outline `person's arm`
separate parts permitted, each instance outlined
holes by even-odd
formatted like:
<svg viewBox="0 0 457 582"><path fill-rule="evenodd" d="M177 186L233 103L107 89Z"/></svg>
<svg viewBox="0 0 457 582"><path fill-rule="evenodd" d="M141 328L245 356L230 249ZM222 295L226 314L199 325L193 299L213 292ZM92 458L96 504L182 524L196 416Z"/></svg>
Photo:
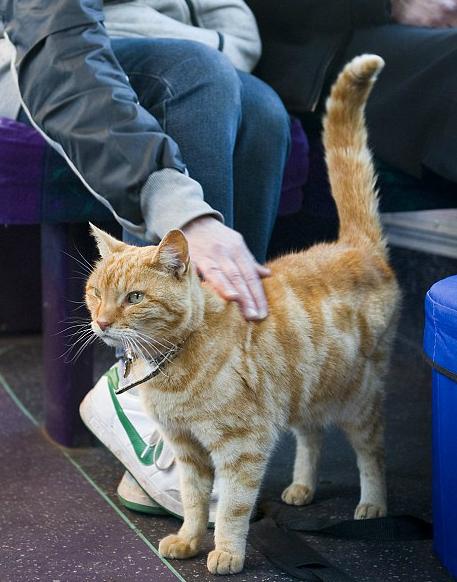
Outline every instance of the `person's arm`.
<svg viewBox="0 0 457 582"><path fill-rule="evenodd" d="M199 270L222 295L239 302L244 315L250 319L257 319L266 313L261 310L265 300L261 287L231 285L230 281L258 280L265 272L249 255L242 237L221 223L223 217L204 202L201 186L189 177L176 143L163 132L156 119L140 106L136 96L112 51L108 35L102 24L103 14L100 0L1 0L0 11L7 38L14 48L13 72L19 87L23 107L34 125L53 146L59 150L92 194L109 208L124 228L155 243L171 229L183 226L187 229L191 249L207 236L220 238L233 267L231 271L222 265L219 270L226 274L222 288L209 265L218 264L217 247L212 239L192 258ZM234 286L238 293L231 293Z"/></svg>
<svg viewBox="0 0 457 582"><path fill-rule="evenodd" d="M128 37L171 38L198 41L226 54L236 68L248 72L252 71L260 57L261 49L261 42L255 18L248 6L242 0L218 1L212 0L200 1L194 10L189 12L188 18L191 24L179 20L169 15L161 13L153 7L157 3L143 0L134 0L129 2L111 3L105 5L105 25L110 37Z"/></svg>
<svg viewBox="0 0 457 582"><path fill-rule="evenodd" d="M61 152L92 194L108 207L122 225L132 232L149 240L158 240L171 228L179 227L200 216L211 215L221 220L222 216L204 202L201 186L188 176L177 145L168 135L164 134L158 122L139 105L137 98L114 55L104 26L101 0L30 0L26 2L7 0L3 15L6 36L15 48L14 72L19 88L23 107L38 130ZM164 213L156 210L162 208L165 197L170 211Z"/></svg>
<svg viewBox="0 0 457 582"><path fill-rule="evenodd" d="M392 16L395 21L402 24L414 26L435 27L457 27L457 0L392 0Z"/></svg>

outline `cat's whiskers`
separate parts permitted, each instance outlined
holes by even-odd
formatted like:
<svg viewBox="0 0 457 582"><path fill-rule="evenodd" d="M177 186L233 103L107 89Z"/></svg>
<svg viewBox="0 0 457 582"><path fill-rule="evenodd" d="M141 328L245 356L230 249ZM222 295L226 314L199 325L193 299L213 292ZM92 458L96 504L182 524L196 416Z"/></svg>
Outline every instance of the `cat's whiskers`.
<svg viewBox="0 0 457 582"><path fill-rule="evenodd" d="M72 259L79 264L83 271L86 275L90 275L92 273L93 269L92 265L86 261L86 263L83 262L79 259L73 255L70 254L65 251L62 251L63 253Z"/></svg>
<svg viewBox="0 0 457 582"><path fill-rule="evenodd" d="M159 345L161 347L166 350L177 349L177 345L169 341L170 340L163 339L163 341L165 341L169 344L169 348L160 341L137 330L135 330L135 333L145 341L152 347L156 348L155 344ZM161 353L159 349L159 353Z"/></svg>
<svg viewBox="0 0 457 582"><path fill-rule="evenodd" d="M123 330L119 334L120 339L124 350L124 352L130 352L134 356L139 357L145 360L145 355L138 345L133 342L133 338L129 334L128 330Z"/></svg>
<svg viewBox="0 0 457 582"><path fill-rule="evenodd" d="M85 329L89 329L90 327L90 323L86 322L87 323L79 323L71 325L54 334L55 335L59 335L67 332L71 330L77 330L67 335L71 336L79 333Z"/></svg>
<svg viewBox="0 0 457 582"><path fill-rule="evenodd" d="M161 364L165 361L171 363L172 360L165 354L161 352L154 347L155 346L149 346L157 352L161 359L159 364L158 366L158 370L164 377L169 378L169 375L165 372L162 369L160 365ZM157 359L155 358L151 358L155 360ZM139 342L140 338L138 338ZM144 341L146 340L141 340ZM149 355L149 350L148 353Z"/></svg>
<svg viewBox="0 0 457 582"><path fill-rule="evenodd" d="M76 349L77 345L81 343L73 357L69 360L65 359L66 363L74 362L81 354L84 349L97 339L96 335L91 328L83 331L80 337L71 343L68 349L63 353L61 357L65 358L70 355L72 350Z"/></svg>
<svg viewBox="0 0 457 582"><path fill-rule="evenodd" d="M138 343L144 347L145 345L149 348L152 348L156 354L160 355L160 351L154 346L150 344L142 334L136 330L132 329L126 330L126 334L129 338L134 340ZM151 358L154 357L149 354ZM141 339L141 344L140 342Z"/></svg>
<svg viewBox="0 0 457 582"><path fill-rule="evenodd" d="M64 320L59 320L58 323L80 323L84 322L86 323L90 323L90 319L86 317L74 316L70 316L63 319Z"/></svg>
<svg viewBox="0 0 457 582"><path fill-rule="evenodd" d="M97 337L95 334L92 334L80 347L73 357L69 362L74 362L88 346L92 343L96 341Z"/></svg>
<svg viewBox="0 0 457 582"><path fill-rule="evenodd" d="M150 336L145 333L136 329L135 328L134 333L140 336L149 341L153 341L165 349L173 349L177 347L176 344L175 344L168 340L164 338L161 338L161 341L157 340L157 339ZM166 345L161 342L165 342L170 345L169 346L169 347Z"/></svg>
<svg viewBox="0 0 457 582"><path fill-rule="evenodd" d="M133 336L128 336L128 340L130 345L131 345L133 350L137 353L137 355L143 358L144 359L146 359L146 355L151 356L147 350L143 349L143 347L136 340Z"/></svg>
<svg viewBox="0 0 457 582"><path fill-rule="evenodd" d="M159 350L152 344L147 340L138 336L138 340L140 340L145 343L151 348L154 349L161 358L162 359L167 361L169 362L173 361L167 355ZM166 350L170 349L172 348L166 348L168 349Z"/></svg>
<svg viewBox="0 0 457 582"><path fill-rule="evenodd" d="M92 273L93 267L93 266L83 255L78 248L78 247L75 246L75 248L77 252L83 261L87 266L90 270Z"/></svg>
<svg viewBox="0 0 457 582"><path fill-rule="evenodd" d="M126 336L127 340L135 353L144 359L147 359L146 354L150 359L154 359L150 352L137 340L140 339L135 337L132 333L127 332Z"/></svg>
<svg viewBox="0 0 457 582"><path fill-rule="evenodd" d="M67 302L73 303L77 305L77 307L74 307L73 310L76 311L77 311L83 308L87 308L86 305L85 301L77 301L69 299L66 299Z"/></svg>
<svg viewBox="0 0 457 582"><path fill-rule="evenodd" d="M82 281L85 283L87 282L88 276L91 274L82 273L78 271L74 271L80 276L74 276L68 277L69 280L73 280Z"/></svg>
<svg viewBox="0 0 457 582"><path fill-rule="evenodd" d="M156 359L157 355L163 355L153 346L149 346L142 338L138 337L133 339L134 342L148 355L150 359ZM148 348L151 347L156 353L152 355Z"/></svg>
<svg viewBox="0 0 457 582"><path fill-rule="evenodd" d="M130 344L128 341L128 340L123 334L120 339L121 339L122 346L125 354L128 352L132 352L134 355L134 353Z"/></svg>
<svg viewBox="0 0 457 582"><path fill-rule="evenodd" d="M93 266L81 253L77 247L76 249L77 253L79 254L80 258L69 253L65 251L62 251L63 253L78 263L84 270L87 274L91 274L93 270Z"/></svg>
<svg viewBox="0 0 457 582"><path fill-rule="evenodd" d="M76 336L80 336L83 332L89 333L93 330L85 329L80 329L66 335L66 336L68 339L72 338Z"/></svg>
<svg viewBox="0 0 457 582"><path fill-rule="evenodd" d="M169 349L178 347L176 346L178 345L164 338L161 338L161 341L166 342L170 347ZM159 340L154 340L157 341ZM167 346L162 346L165 347Z"/></svg>
<svg viewBox="0 0 457 582"><path fill-rule="evenodd" d="M72 350L77 349L74 357L69 361L74 361L90 343L89 341L93 338L95 339L95 335L92 329L90 320L85 318L75 317L70 317L58 323L65 322L70 324L65 328L54 335L66 333L68 338L73 338L77 335L76 339L70 339L70 344L61 357L65 358L70 355ZM71 330L73 330L71 333L67 333Z"/></svg>
<svg viewBox="0 0 457 582"><path fill-rule="evenodd" d="M144 355L141 350L139 350L137 346L133 343L130 337L125 336L125 340L128 347L128 350L132 352L132 354L138 357L144 358Z"/></svg>
<svg viewBox="0 0 457 582"><path fill-rule="evenodd" d="M134 337L137 339L141 339L145 344L159 354L161 353L159 349L153 344L150 337L143 333L137 330L136 330L132 332ZM161 347L166 347L162 345L161 345Z"/></svg>
<svg viewBox="0 0 457 582"><path fill-rule="evenodd" d="M80 275L80 277L72 277L75 279L83 279L84 281L90 276L90 272L78 270L74 270L73 272L78 275Z"/></svg>
<svg viewBox="0 0 457 582"><path fill-rule="evenodd" d="M94 333L92 329L90 328L86 328L88 329L84 329L80 330L74 334L70 334L70 336L80 334L80 336L75 340L71 342L73 342L72 346L74 346L87 336L90 335Z"/></svg>
<svg viewBox="0 0 457 582"><path fill-rule="evenodd" d="M152 345L148 345L144 339L140 337L139 333L130 330L124 333L124 339L128 342L130 346L134 346L133 348L131 347L132 351L137 351L143 359L148 359L144 356L148 355L150 360L156 360L157 356L153 356L150 352L148 348L149 347L153 349L161 358L171 362L171 360L153 346ZM168 378L168 375L163 371L159 364L158 370L164 377ZM144 346L145 342L148 347Z"/></svg>

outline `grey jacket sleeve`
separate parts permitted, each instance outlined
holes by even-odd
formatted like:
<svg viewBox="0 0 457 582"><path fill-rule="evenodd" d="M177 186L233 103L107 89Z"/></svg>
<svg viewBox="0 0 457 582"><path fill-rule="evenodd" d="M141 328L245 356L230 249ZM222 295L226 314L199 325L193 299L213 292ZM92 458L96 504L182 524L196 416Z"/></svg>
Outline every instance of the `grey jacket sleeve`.
<svg viewBox="0 0 457 582"><path fill-rule="evenodd" d="M259 60L261 52L261 41L255 18L252 12L243 0L201 0L192 4L193 8L192 12L179 11L176 5L166 1L152 0L132 0L128 2L115 2L105 4L105 25L110 37L130 37L171 38L198 41L226 54L234 66L242 71L251 72Z"/></svg>
<svg viewBox="0 0 457 582"><path fill-rule="evenodd" d="M177 144L163 132L155 118L139 105L137 97L113 53L103 23L102 0L0 0L0 7L7 37L15 49L14 68L23 106L35 126L53 146L58 149L91 192L110 209L122 225L139 236L154 240L163 236L169 227L179 227L198 216L209 214L223 218L204 202L201 186L188 177ZM165 169L169 180L153 179L155 175L162 176ZM160 216L156 211L156 206L160 208Z"/></svg>

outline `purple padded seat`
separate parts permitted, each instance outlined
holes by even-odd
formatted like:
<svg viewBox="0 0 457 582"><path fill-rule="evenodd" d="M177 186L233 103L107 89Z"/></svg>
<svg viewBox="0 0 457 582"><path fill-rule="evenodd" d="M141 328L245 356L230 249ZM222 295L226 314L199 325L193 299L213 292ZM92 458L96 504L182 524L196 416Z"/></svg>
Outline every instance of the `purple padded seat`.
<svg viewBox="0 0 457 582"><path fill-rule="evenodd" d="M56 151L49 147L39 133L28 125L9 119L0 117L0 185L2 193L2 205L0 216L4 224L35 224L82 223L91 220L113 220L108 210L89 194L81 182Z"/></svg>
<svg viewBox="0 0 457 582"><path fill-rule="evenodd" d="M309 143L300 121L297 118L291 117L291 147L288 161L286 165L283 179L280 203L278 212L280 216L284 216L296 213L302 208L304 194L303 189L308 180L309 174Z"/></svg>
<svg viewBox="0 0 457 582"><path fill-rule="evenodd" d="M34 224L39 223L40 213L40 193L42 185L45 149L45 143L42 137L32 128L9 119L0 117L0 189L2 193L2 203L0 213L3 224Z"/></svg>
<svg viewBox="0 0 457 582"><path fill-rule="evenodd" d="M2 207L0 211L0 217L3 224L81 223L90 220L111 220L111 215L94 197L90 195L75 175L63 161L59 154L49 147L37 131L28 125L6 118L0 117L0 186L2 194ZM309 147L307 138L299 120L291 117L291 135L292 141L289 159L285 169L278 215L288 215L299 211L303 201L303 187L307 182L309 171Z"/></svg>

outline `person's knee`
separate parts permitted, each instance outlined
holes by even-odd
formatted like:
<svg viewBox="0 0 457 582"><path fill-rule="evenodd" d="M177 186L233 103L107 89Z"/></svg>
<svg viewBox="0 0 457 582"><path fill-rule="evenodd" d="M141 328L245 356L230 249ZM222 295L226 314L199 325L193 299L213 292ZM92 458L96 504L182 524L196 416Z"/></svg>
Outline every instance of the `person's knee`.
<svg viewBox="0 0 457 582"><path fill-rule="evenodd" d="M220 52L199 42L189 41L187 47L186 63L188 74L194 78L194 82L206 91L216 97L222 98L233 105L239 104L240 100L240 82L236 70L226 56Z"/></svg>
<svg viewBox="0 0 457 582"><path fill-rule="evenodd" d="M215 105L222 102L224 106L231 104L231 110L240 100L240 82L236 70L226 56L220 52L199 42L180 39L123 39L114 39L113 46L116 55L125 71L137 85L139 92L143 89L140 80L151 78L156 80L156 85L162 84L164 91L176 95L183 93L189 95L197 90L200 94L206 95L209 103L213 101Z"/></svg>

